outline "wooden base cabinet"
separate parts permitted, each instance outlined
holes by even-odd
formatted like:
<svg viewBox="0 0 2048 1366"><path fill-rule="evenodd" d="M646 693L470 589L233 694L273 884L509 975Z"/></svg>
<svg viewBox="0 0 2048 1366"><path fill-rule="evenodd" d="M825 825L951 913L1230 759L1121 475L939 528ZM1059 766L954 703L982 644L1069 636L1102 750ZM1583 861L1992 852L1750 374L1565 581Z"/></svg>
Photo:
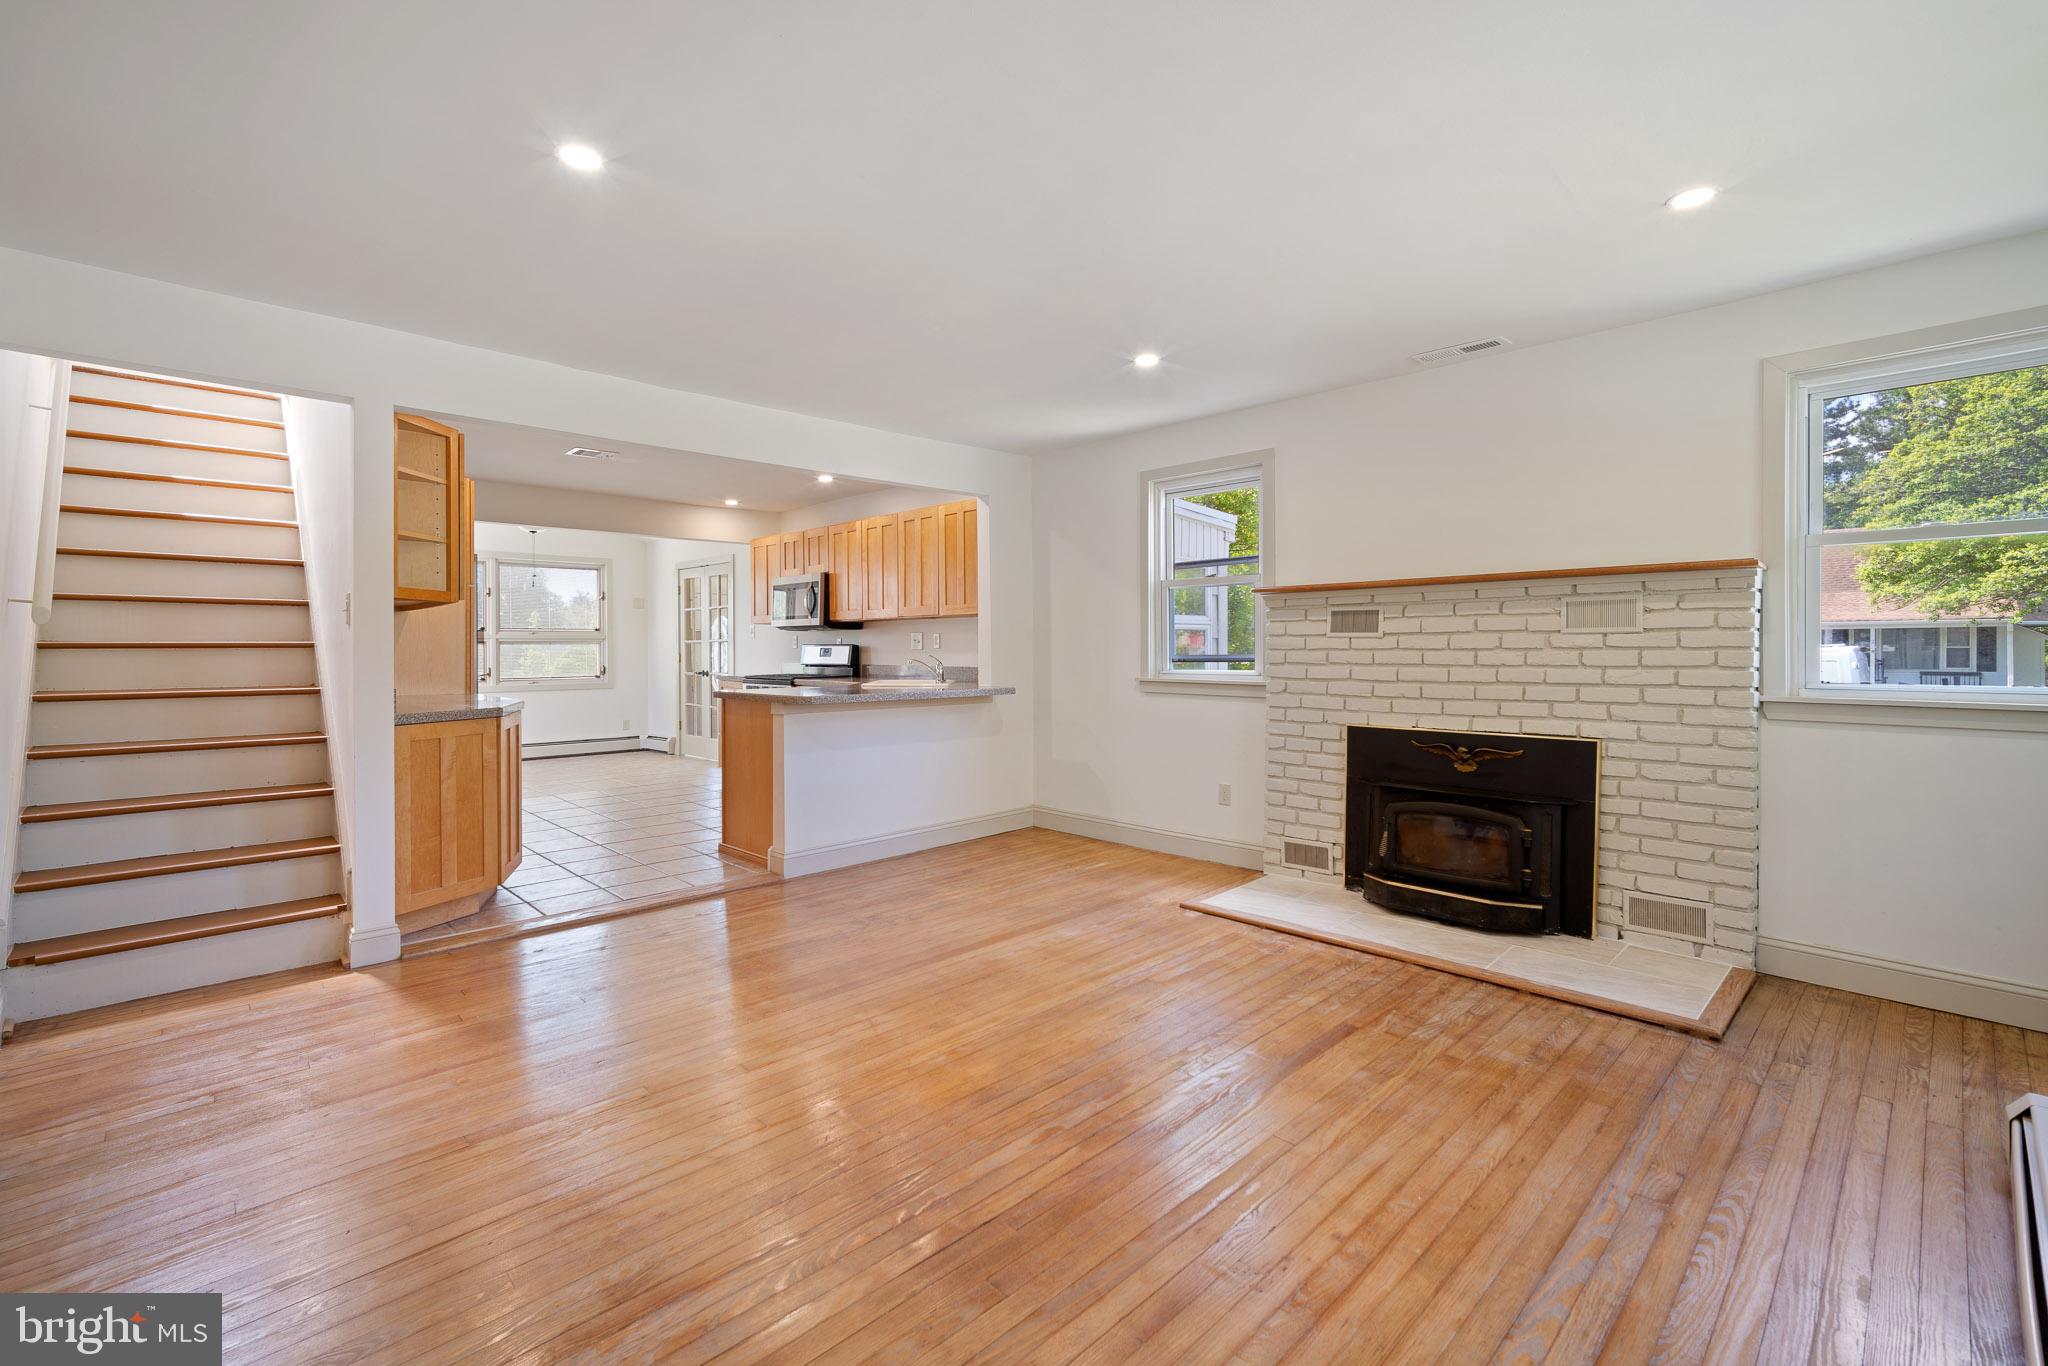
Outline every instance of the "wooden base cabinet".
<svg viewBox="0 0 2048 1366"><path fill-rule="evenodd" d="M520 722L516 715L399 726L396 733L396 911L401 916L483 894L502 884L520 862L522 837L520 810Z"/></svg>

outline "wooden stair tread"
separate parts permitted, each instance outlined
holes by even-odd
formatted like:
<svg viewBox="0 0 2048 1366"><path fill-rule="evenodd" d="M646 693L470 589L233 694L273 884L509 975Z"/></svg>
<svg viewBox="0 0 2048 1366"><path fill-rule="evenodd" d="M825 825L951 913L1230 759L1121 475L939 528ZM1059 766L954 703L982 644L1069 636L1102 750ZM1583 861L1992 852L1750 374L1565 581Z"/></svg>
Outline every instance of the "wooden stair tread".
<svg viewBox="0 0 2048 1366"><path fill-rule="evenodd" d="M211 737L134 741L87 742L33 746L26 751L26 757L31 760L200 751L215 749L254 748L322 743L326 738L321 732L290 732Z"/></svg>
<svg viewBox="0 0 2048 1366"><path fill-rule="evenodd" d="M69 401L77 404L145 412L168 416L230 423L282 431L285 425L280 421L229 414L219 412L145 403L136 401L72 394Z"/></svg>
<svg viewBox="0 0 2048 1366"><path fill-rule="evenodd" d="M156 551L58 546L54 553L58 555L115 558L127 558L187 562L286 567L303 567L304 559L293 557L261 557L190 552Z"/></svg>
<svg viewBox="0 0 2048 1366"><path fill-rule="evenodd" d="M272 648L313 649L315 644L310 641L273 640L207 641L37 641L37 649L151 650L156 649L259 649Z"/></svg>
<svg viewBox="0 0 2048 1366"><path fill-rule="evenodd" d="M304 607L309 605L308 599L296 598L140 594L98 592L54 592L52 600L65 601L127 602L150 604L194 604L199 605Z"/></svg>
<svg viewBox="0 0 2048 1366"><path fill-rule="evenodd" d="M14 945L8 957L8 967L48 964L306 920L344 912L348 903L337 894L167 919L144 924L56 937Z"/></svg>
<svg viewBox="0 0 2048 1366"><path fill-rule="evenodd" d="M204 382L185 380L178 378L97 365L74 363L71 368L75 372L175 387L247 397L276 400L281 398L279 394Z"/></svg>
<svg viewBox="0 0 2048 1366"><path fill-rule="evenodd" d="M126 517L266 528L296 529L297 524L295 520L245 517L220 514L207 514L61 503L60 512L78 515Z"/></svg>
<svg viewBox="0 0 2048 1366"><path fill-rule="evenodd" d="M47 690L32 694L32 702L46 702L173 700L227 697L284 696L317 695L321 688L316 684L298 685L234 686L188 688Z"/></svg>
<svg viewBox="0 0 2048 1366"><path fill-rule="evenodd" d="M149 437L120 433L103 432L67 427L67 439L106 441L127 444L146 445L174 449L217 453L281 461L289 459L288 453L220 444Z"/></svg>
<svg viewBox="0 0 2048 1366"><path fill-rule="evenodd" d="M99 863L21 872L14 886L17 894L249 865L259 863L320 856L340 851L339 841L334 835L135 858Z"/></svg>
<svg viewBox="0 0 2048 1366"><path fill-rule="evenodd" d="M237 805L332 796L332 784L322 782L93 800L24 807L20 816L24 824Z"/></svg>
<svg viewBox="0 0 2048 1366"><path fill-rule="evenodd" d="M133 471L65 464L63 474L87 477L161 483L190 487L216 488L286 494L293 493L292 485L191 476L184 476L145 471Z"/></svg>

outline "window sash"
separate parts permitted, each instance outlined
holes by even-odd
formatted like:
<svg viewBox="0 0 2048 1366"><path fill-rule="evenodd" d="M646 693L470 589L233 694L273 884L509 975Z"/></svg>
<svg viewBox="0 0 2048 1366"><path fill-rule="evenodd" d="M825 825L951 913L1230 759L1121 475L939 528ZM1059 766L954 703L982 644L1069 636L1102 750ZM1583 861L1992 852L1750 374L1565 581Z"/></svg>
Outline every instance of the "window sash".
<svg viewBox="0 0 2048 1366"><path fill-rule="evenodd" d="M609 561L509 556L483 557L482 568L489 604L478 640L479 657L487 663L488 680L502 686L522 689L583 688L605 685L609 675ZM503 626L499 610L505 599L502 576L505 570L530 567L591 571L596 577L596 625L592 628L527 628ZM551 644L596 645L598 666L594 674L528 677L507 675L504 666L504 645Z"/></svg>
<svg viewBox="0 0 2048 1366"><path fill-rule="evenodd" d="M1199 657L1177 656L1175 593L1193 590L1227 592L1234 587L1256 587L1265 584L1267 509L1264 470L1259 465L1209 471L1185 477L1156 480L1150 484L1149 517L1153 547L1148 613L1150 620L1147 675L1161 680L1241 682L1263 678L1264 621L1253 603L1254 644L1249 658L1227 650L1205 650ZM1242 488L1256 491L1260 516L1260 541L1256 554L1174 561L1174 502ZM1189 663L1233 664L1243 662L1251 667L1185 668ZM1226 603L1217 620L1227 636L1231 614ZM1185 572L1213 568L1238 568L1241 572Z"/></svg>
<svg viewBox="0 0 2048 1366"><path fill-rule="evenodd" d="M1822 623L1819 615L1823 549L1834 547L2048 534L2048 516L1999 520L1931 523L1901 527L1826 528L1824 495L1825 405L1834 398L2048 364L2048 345L2041 344L2038 333L2019 345L2013 339L1942 348L1925 361L1866 362L1793 378L1794 413L1792 455L1796 506L1789 525L1795 528L1797 575L1790 617L1795 636L1791 659L1794 690L1803 695L1958 701L1956 688L1910 684L1849 684L1821 682ZM2017 702L2037 702L2044 694L2040 687L1990 683L1967 692ZM1947 663L1946 635L1942 636L1941 660Z"/></svg>

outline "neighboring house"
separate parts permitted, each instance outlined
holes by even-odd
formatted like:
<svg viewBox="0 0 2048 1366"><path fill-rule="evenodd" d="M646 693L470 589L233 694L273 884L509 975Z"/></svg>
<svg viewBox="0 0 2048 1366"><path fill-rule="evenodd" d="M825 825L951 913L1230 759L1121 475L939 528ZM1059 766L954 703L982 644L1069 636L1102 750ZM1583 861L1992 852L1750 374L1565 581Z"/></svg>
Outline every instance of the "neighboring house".
<svg viewBox="0 0 2048 1366"><path fill-rule="evenodd" d="M1228 670L1232 661L1245 658L1229 655L1227 585L1219 581L1218 587L1174 592L1174 658L1205 670ZM1221 566L1229 559L1237 530L1238 516L1178 497L1173 502L1172 533L1172 561L1177 568L1189 569L1206 564Z"/></svg>
<svg viewBox="0 0 2048 1366"><path fill-rule="evenodd" d="M1822 555L1821 614L1821 680L1825 683L1856 684L1999 686L2041 686L2048 682L2048 616L2018 620L1994 616L1932 619L1908 607L1883 607L1869 599L1858 578L1858 555L1830 553Z"/></svg>

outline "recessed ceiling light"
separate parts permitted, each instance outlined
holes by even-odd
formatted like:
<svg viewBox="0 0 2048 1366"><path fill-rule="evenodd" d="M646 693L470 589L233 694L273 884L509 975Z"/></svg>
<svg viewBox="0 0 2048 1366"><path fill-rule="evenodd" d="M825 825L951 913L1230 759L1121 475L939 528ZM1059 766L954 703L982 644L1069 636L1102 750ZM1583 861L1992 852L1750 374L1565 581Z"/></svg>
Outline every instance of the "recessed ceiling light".
<svg viewBox="0 0 2048 1366"><path fill-rule="evenodd" d="M729 507L735 507L739 505L739 500L735 498L726 498L723 503Z"/></svg>
<svg viewBox="0 0 2048 1366"><path fill-rule="evenodd" d="M1149 352L1136 354L1132 359L1132 364L1138 368L1143 369L1155 368L1160 364L1161 358L1157 353Z"/></svg>
<svg viewBox="0 0 2048 1366"><path fill-rule="evenodd" d="M834 476L830 474L819 474L816 481L822 484L828 484L834 482Z"/></svg>
<svg viewBox="0 0 2048 1366"><path fill-rule="evenodd" d="M566 167L583 172L594 172L603 168L605 160L602 154L587 145L579 144L563 144L556 149L556 156Z"/></svg>
<svg viewBox="0 0 2048 1366"><path fill-rule="evenodd" d="M1714 186L1698 186L1680 191L1665 201L1667 207L1682 211L1695 209L1702 207L1716 198L1718 191Z"/></svg>

